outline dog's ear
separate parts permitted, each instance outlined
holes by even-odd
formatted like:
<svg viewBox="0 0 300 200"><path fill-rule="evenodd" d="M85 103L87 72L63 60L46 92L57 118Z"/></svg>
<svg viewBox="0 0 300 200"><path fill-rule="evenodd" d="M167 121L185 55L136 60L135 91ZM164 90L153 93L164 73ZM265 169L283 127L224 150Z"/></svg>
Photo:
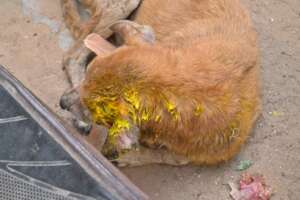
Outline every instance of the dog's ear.
<svg viewBox="0 0 300 200"><path fill-rule="evenodd" d="M118 34L123 40L125 45L136 45L144 43L153 44L155 41L155 35L153 30L150 26L144 25L140 25L132 21L126 20L121 20L111 25L110 29L114 32Z"/></svg>
<svg viewBox="0 0 300 200"><path fill-rule="evenodd" d="M92 51L98 56L99 56L103 57L112 53L116 48L110 43L99 35L95 33L92 33L87 36L84 41L85 46Z"/></svg>

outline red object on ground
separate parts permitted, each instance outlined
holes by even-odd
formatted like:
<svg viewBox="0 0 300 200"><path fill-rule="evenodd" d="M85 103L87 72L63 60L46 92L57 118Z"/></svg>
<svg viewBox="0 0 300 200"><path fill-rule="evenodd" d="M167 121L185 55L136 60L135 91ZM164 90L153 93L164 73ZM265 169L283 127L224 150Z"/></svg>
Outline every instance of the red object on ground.
<svg viewBox="0 0 300 200"><path fill-rule="evenodd" d="M265 181L262 175L255 175L243 174L240 181L239 182L239 187L238 189L234 187L231 183L230 185L232 189L231 193L230 194L234 200L269 200L271 195L271 191L269 187L265 185Z"/></svg>

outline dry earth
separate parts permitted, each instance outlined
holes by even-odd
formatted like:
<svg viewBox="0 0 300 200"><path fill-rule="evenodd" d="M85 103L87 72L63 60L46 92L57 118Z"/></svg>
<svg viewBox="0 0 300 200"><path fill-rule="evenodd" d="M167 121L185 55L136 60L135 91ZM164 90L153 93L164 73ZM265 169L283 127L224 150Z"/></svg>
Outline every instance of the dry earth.
<svg viewBox="0 0 300 200"><path fill-rule="evenodd" d="M240 154L232 161L217 167L200 167L190 166L184 167L150 166L122 169L124 173L154 199L161 200L223 200L230 199L228 181L237 181L241 172L234 171L240 160L250 160L254 163L247 171L252 173L260 173L265 176L269 185L273 188L274 193L273 200L296 200L300 199L300 69L300 0L244 0L252 15L260 37L263 90L263 113L251 138ZM64 74L61 69L62 54L71 42L61 20L61 13L59 0L0 0L0 25L1 29L0 36L0 64L4 65L42 100L48 104L55 112L62 114L57 102L61 93L68 87Z"/></svg>

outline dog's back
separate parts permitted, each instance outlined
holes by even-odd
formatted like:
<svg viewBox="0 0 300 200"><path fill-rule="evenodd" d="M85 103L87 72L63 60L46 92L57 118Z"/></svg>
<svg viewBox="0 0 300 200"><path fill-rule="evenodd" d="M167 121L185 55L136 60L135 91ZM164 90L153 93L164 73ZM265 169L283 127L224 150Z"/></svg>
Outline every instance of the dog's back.
<svg viewBox="0 0 300 200"><path fill-rule="evenodd" d="M247 13L241 5L239 0L168 0L164 1L156 0L143 0L133 19L138 23L150 25L155 31L157 40L161 42L172 41L176 44L182 40L186 41L191 40L195 41L197 39L217 35L223 35L228 34L228 37L234 38L243 35L246 37L255 37L251 26L251 22Z"/></svg>

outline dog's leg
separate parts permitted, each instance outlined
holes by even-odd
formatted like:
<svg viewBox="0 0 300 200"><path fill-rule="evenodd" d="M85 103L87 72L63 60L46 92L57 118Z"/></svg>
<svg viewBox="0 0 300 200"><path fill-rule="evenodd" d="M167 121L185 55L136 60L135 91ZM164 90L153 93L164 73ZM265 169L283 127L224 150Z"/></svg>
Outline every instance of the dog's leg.
<svg viewBox="0 0 300 200"><path fill-rule="evenodd" d="M145 165L150 164L165 164L175 166L180 166L185 165L189 163L188 159L178 155L176 155L164 149L151 149L144 147L140 146L137 150L132 150L127 152L120 155L117 159L111 160L114 163L119 167L132 167Z"/></svg>
<svg viewBox="0 0 300 200"><path fill-rule="evenodd" d="M91 123L87 122L88 120L89 122L88 116L84 111L80 103L79 93L78 91L78 87L74 88L72 88L72 89L65 92L62 96L60 100L60 104L61 108L70 112L71 118L73 124L81 133L86 134L90 131L92 127Z"/></svg>
<svg viewBox="0 0 300 200"><path fill-rule="evenodd" d="M88 58L91 53L91 51L85 47L82 41L76 44L73 48L64 55L63 62L63 70L64 70L71 85L71 87L78 87L82 80L84 79Z"/></svg>
<svg viewBox="0 0 300 200"><path fill-rule="evenodd" d="M62 0L62 5L65 22L75 38L77 40L75 44L64 56L63 63L63 67L65 70L68 78L73 87L76 87L84 77L84 75L87 63L88 57L91 53L88 49L84 47L83 42L86 36L92 32L95 32L102 36L105 39L111 36L112 32L109 28L111 24L119 20L124 19L129 16L132 11L138 6L140 0L102 0L98 1L94 0L80 0L79 2L89 11L90 15L90 19L85 22L81 22L79 18L78 12L75 18L74 16L76 13L75 9L74 2L67 0Z"/></svg>

